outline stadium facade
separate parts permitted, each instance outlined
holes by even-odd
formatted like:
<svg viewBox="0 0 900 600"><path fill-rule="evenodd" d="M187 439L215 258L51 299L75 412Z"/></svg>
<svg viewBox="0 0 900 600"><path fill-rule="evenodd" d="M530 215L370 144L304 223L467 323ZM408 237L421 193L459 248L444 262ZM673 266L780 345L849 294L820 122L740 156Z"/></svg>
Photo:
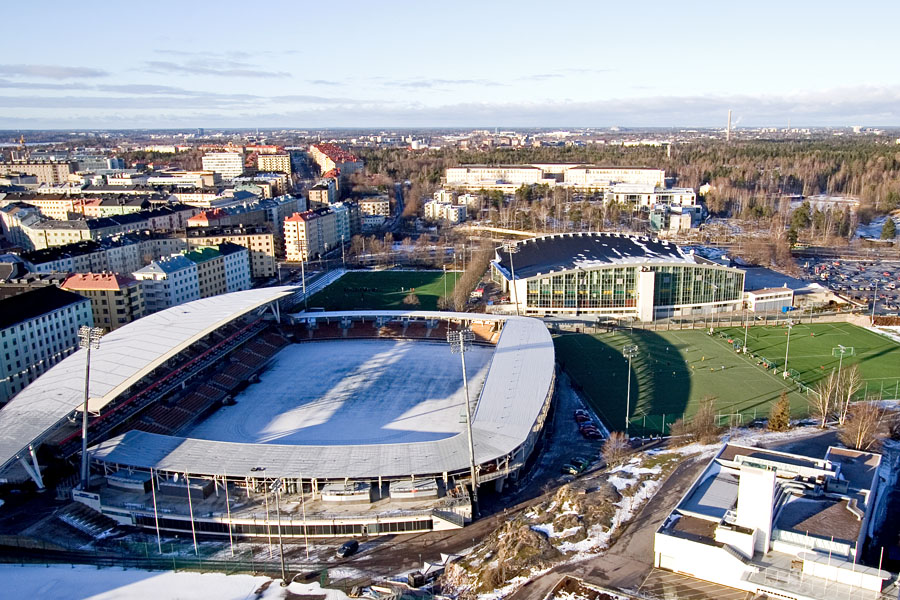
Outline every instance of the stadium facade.
<svg viewBox="0 0 900 600"><path fill-rule="evenodd" d="M744 272L739 269L723 266L683 250L675 244L654 238L625 234L592 232L556 234L516 242L511 252L503 248L497 250L492 266L492 278L510 293L510 301L517 304L521 314L593 314L614 317L628 317L644 321L672 317L735 311L743 306Z"/></svg>
<svg viewBox="0 0 900 600"><path fill-rule="evenodd" d="M91 356L89 453L93 477L87 489L72 489L73 499L121 523L166 532L238 537L271 536L276 517L267 510L276 481L282 496L281 526L286 537L298 537L420 532L463 526L472 515L471 468L474 461L478 486L500 488L517 478L539 441L555 388L555 361L552 341L545 325L534 319L481 314L389 311L281 314L296 302L296 289L281 287L237 292L191 302L140 319L106 335ZM408 413L399 414L379 442L258 441L191 438L190 434L225 405L266 401L264 392L244 398L245 391L278 362L281 351L295 344L340 343L348 339L371 345L382 363L392 344L438 344L452 362L446 332L462 327L471 328L481 352L489 352L481 385L471 386L472 452L459 414L434 425L413 441L393 441L391 437L411 429ZM80 350L48 371L0 411L0 471L8 480L29 477L42 488L41 463L79 459L81 416L85 352ZM348 411L372 409L358 393L342 399ZM304 377L317 377L303 365L291 365L300 387ZM431 408L417 387L407 391L413 402ZM337 428L346 426L339 418L317 415ZM300 437L305 427L322 427L321 421L296 425ZM371 370L363 364L357 369L372 379ZM463 411L461 399L452 410Z"/></svg>

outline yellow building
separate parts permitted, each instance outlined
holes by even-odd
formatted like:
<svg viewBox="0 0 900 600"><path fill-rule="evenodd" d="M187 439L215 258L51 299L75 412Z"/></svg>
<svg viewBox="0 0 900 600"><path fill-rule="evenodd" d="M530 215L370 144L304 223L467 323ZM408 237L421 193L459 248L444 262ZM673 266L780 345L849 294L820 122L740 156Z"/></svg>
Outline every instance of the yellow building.
<svg viewBox="0 0 900 600"><path fill-rule="evenodd" d="M90 299L93 315L94 325L111 331L145 315L145 309L141 282L128 276L112 273L78 273L69 276L60 287Z"/></svg>
<svg viewBox="0 0 900 600"><path fill-rule="evenodd" d="M248 249L250 257L250 269L252 278L266 278L275 276L277 271L275 234L265 226L245 226L238 225L225 227L193 227L186 230L186 242L189 251L206 246L215 246L225 242L229 242Z"/></svg>
<svg viewBox="0 0 900 600"><path fill-rule="evenodd" d="M289 175L292 173L290 155L286 154L259 154L257 160L257 167L260 172L273 172L284 173Z"/></svg>

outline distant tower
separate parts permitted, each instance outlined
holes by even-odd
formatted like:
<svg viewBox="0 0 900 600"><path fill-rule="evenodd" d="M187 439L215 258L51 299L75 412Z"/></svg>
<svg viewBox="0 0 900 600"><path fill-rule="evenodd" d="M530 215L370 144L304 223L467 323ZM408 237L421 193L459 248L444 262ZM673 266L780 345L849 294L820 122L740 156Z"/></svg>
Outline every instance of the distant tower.
<svg viewBox="0 0 900 600"><path fill-rule="evenodd" d="M730 108L728 111L727 127L726 132L726 142L730 142L732 122L732 111Z"/></svg>

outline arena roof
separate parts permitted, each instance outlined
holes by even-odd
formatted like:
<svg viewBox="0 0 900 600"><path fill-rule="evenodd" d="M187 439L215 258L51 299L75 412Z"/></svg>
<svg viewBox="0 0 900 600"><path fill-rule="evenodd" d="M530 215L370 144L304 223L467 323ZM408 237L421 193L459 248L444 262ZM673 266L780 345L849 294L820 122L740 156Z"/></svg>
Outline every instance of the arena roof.
<svg viewBox="0 0 900 600"><path fill-rule="evenodd" d="M694 255L686 254L675 244L654 238L613 233L565 233L532 238L517 242L512 264L518 280L546 274L577 269L588 269L613 265L630 265L659 262L695 264ZM507 279L511 279L509 253L498 249L495 263Z"/></svg>
<svg viewBox="0 0 900 600"><path fill-rule="evenodd" d="M152 370L206 335L252 310L293 293L295 287L284 286L241 291L189 302L141 318L103 336L98 349L92 350L90 378L91 400L88 408L93 412L101 409ZM37 443L83 403L84 384L85 350L79 350L55 365L10 400L0 411L0 469L4 468L31 444Z"/></svg>
<svg viewBox="0 0 900 600"><path fill-rule="evenodd" d="M132 431L102 443L93 450L93 457L107 463L182 473L247 477L259 476L258 467L265 467L265 477L296 477L325 479L401 477L465 471L470 463L466 432L431 442L337 446L234 443L166 436L137 431ZM476 462L480 464L509 454L526 441L534 426L552 386L555 364L553 343L545 325L537 319L482 314L414 311L349 311L301 314L294 317L336 318L347 316L377 316L505 321L482 391L473 420L473 432Z"/></svg>

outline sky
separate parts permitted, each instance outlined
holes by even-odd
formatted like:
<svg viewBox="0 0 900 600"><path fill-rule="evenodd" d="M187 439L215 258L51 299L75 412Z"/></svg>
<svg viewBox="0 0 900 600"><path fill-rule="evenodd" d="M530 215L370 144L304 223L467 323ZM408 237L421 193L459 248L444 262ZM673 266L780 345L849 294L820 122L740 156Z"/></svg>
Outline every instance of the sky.
<svg viewBox="0 0 900 600"><path fill-rule="evenodd" d="M791 0L742 2L568 1L347 1L339 2L196 0L160 0L150 3L43 0L6 5L0 48L0 129L245 127L282 128L366 127L723 127L730 108L737 126L900 126L899 1L844 2Z"/></svg>

